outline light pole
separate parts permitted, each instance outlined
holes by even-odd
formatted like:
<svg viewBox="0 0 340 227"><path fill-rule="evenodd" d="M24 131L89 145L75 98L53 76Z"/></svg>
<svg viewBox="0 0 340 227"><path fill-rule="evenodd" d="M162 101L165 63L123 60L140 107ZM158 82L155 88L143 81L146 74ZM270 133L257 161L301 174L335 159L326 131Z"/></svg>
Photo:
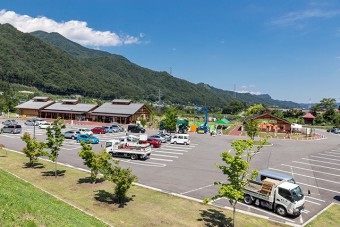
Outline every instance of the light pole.
<svg viewBox="0 0 340 227"><path fill-rule="evenodd" d="M35 129L36 123L36 119L33 119L34 129L34 139L35 137Z"/></svg>
<svg viewBox="0 0 340 227"><path fill-rule="evenodd" d="M71 124L71 128L73 128L73 124L72 113L73 109L71 109L71 122L70 122Z"/></svg>

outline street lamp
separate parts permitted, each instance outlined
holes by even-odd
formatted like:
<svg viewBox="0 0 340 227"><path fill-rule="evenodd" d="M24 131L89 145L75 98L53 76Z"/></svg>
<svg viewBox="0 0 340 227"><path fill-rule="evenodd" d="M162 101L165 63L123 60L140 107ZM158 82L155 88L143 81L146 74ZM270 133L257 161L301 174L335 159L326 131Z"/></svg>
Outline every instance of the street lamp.
<svg viewBox="0 0 340 227"><path fill-rule="evenodd" d="M71 122L70 122L71 124L71 128L73 128L73 124L72 113L73 109L71 109Z"/></svg>
<svg viewBox="0 0 340 227"><path fill-rule="evenodd" d="M34 128L34 139L35 137L35 129L36 123L36 119L33 119L33 122L34 126L33 124Z"/></svg>

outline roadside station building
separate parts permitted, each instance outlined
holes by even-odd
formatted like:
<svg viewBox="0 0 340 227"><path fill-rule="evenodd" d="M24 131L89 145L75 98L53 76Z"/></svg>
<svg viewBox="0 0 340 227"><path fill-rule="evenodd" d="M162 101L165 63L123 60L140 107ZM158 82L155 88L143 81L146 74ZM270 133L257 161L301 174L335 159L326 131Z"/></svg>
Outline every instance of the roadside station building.
<svg viewBox="0 0 340 227"><path fill-rule="evenodd" d="M253 120L257 120L259 123L259 125L260 131L269 132L290 132L291 130L291 123L288 121L277 117L273 115L268 112L265 112L265 113L249 117L245 119L243 125L246 126L246 124L245 122L251 119Z"/></svg>
<svg viewBox="0 0 340 227"><path fill-rule="evenodd" d="M130 100L122 99L115 99L111 102L105 103L92 111L90 113L92 120L93 121L106 122L110 123L111 122L117 122L123 124L128 124L136 121L139 119L144 119L148 121L150 117L151 111L148 107L141 103L134 103Z"/></svg>
<svg viewBox="0 0 340 227"><path fill-rule="evenodd" d="M305 124L313 125L315 116L310 113L307 113L307 114L303 116L304 121L304 125Z"/></svg>
<svg viewBox="0 0 340 227"><path fill-rule="evenodd" d="M89 112L94 109L99 105L95 104L87 104L81 103L76 99L66 99L59 102L53 103L53 104L41 110L41 117L44 118L51 118L55 119L59 117L66 120L86 120L91 119Z"/></svg>
<svg viewBox="0 0 340 227"><path fill-rule="evenodd" d="M41 117L41 111L45 108L53 104L55 102L46 97L37 96L32 99L15 107L15 108L19 109L19 114L24 116L37 117Z"/></svg>

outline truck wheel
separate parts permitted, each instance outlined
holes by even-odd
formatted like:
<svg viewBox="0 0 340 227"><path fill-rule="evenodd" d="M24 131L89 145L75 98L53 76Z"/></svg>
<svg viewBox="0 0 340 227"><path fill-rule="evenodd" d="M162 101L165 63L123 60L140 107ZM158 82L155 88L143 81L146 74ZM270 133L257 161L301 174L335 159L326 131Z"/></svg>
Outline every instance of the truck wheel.
<svg viewBox="0 0 340 227"><path fill-rule="evenodd" d="M135 154L132 154L131 157L132 160L135 160L139 157Z"/></svg>
<svg viewBox="0 0 340 227"><path fill-rule="evenodd" d="M276 213L280 215L281 216L286 216L287 215L287 211L286 210L283 206L279 205L276 207Z"/></svg>
<svg viewBox="0 0 340 227"><path fill-rule="evenodd" d="M245 204L250 205L253 203L253 202L250 195L246 195L245 194L244 199Z"/></svg>
<svg viewBox="0 0 340 227"><path fill-rule="evenodd" d="M73 136L70 138L73 140L76 138Z"/></svg>

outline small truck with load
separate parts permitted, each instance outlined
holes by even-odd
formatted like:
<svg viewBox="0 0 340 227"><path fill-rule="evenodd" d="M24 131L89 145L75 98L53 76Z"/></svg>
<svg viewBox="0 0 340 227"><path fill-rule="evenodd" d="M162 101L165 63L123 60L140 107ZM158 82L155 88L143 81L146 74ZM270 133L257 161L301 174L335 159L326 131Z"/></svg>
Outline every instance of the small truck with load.
<svg viewBox="0 0 340 227"><path fill-rule="evenodd" d="M282 216L286 216L288 214L296 216L299 216L301 212L304 208L305 198L299 185L285 181L280 181L267 178L262 181L262 183L256 182L257 181L248 180L248 184L244 188L244 202L248 205L254 204L258 206L262 206L267 208L273 211Z"/></svg>
<svg viewBox="0 0 340 227"><path fill-rule="evenodd" d="M151 154L151 147L149 143L144 144L140 144L137 140L130 139L134 137L129 138L129 141L126 136L125 138L121 139L114 139L106 141L105 146L105 150L113 157L123 157L130 158L133 160L140 159L144 159L148 158Z"/></svg>

